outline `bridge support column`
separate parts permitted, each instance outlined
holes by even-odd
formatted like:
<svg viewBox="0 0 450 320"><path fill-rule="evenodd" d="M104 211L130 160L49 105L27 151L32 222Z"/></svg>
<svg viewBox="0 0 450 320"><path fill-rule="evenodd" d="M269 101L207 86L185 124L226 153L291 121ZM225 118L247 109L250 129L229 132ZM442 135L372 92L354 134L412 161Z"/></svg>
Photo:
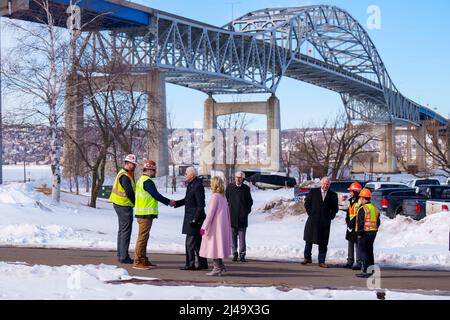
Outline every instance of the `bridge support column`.
<svg viewBox="0 0 450 320"><path fill-rule="evenodd" d="M77 143L82 143L82 136L84 113L84 105L83 103L84 97L80 89L80 80L76 73L72 73L67 80L66 86L65 109L65 126L67 133L64 137L63 168L63 176L68 177L74 177L82 174L80 166L81 160L77 147Z"/></svg>
<svg viewBox="0 0 450 320"><path fill-rule="evenodd" d="M379 162L381 169L384 173L397 173L399 170L397 164L396 152L395 129L395 125L389 124L384 127L384 136L382 141L380 141L380 153Z"/></svg>
<svg viewBox="0 0 450 320"><path fill-rule="evenodd" d="M422 172L426 170L426 152L423 146L427 145L426 144L426 128L424 123L420 127L416 128L415 132L416 148L416 163L418 171L422 171Z"/></svg>
<svg viewBox="0 0 450 320"><path fill-rule="evenodd" d="M407 155L406 156L406 160L407 166L411 165L412 163L412 142L411 131L412 129L409 125L406 132L406 151Z"/></svg>
<svg viewBox="0 0 450 320"><path fill-rule="evenodd" d="M164 74L158 70L151 70L147 76L146 83L146 92L148 95L148 128L151 133L154 133L149 137L148 154L150 160L154 160L157 164L158 167L157 176L165 176L169 175L168 158L168 141L167 122L166 99L166 87Z"/></svg>
<svg viewBox="0 0 450 320"><path fill-rule="evenodd" d="M269 98L267 102L267 154L270 158L270 170L277 172L281 172L283 163L281 159L282 154L281 137L281 125L280 106L280 102L278 98L274 95Z"/></svg>
<svg viewBox="0 0 450 320"><path fill-rule="evenodd" d="M218 155L221 151L220 147L217 142L221 136L217 131L218 126L217 121L218 117L238 113L244 113L261 114L267 116L267 158L257 163L239 163L239 160L243 160L238 158L237 169L261 169L278 172L283 169L283 163L281 157L281 130L280 103L277 97L273 96L265 102L247 102L225 103L217 103L211 96L206 99L204 106L204 124L203 145L201 159L201 174L209 174L211 170L222 170L224 166L222 157L218 158ZM245 141L239 141L241 145ZM226 158L232 158L228 154ZM229 150L233 148L226 148Z"/></svg>
<svg viewBox="0 0 450 320"><path fill-rule="evenodd" d="M200 174L205 175L209 174L211 170L215 169L216 146L217 122L217 118L215 114L216 101L210 95L206 100L204 104L204 120L203 124L204 128L201 158L201 169Z"/></svg>

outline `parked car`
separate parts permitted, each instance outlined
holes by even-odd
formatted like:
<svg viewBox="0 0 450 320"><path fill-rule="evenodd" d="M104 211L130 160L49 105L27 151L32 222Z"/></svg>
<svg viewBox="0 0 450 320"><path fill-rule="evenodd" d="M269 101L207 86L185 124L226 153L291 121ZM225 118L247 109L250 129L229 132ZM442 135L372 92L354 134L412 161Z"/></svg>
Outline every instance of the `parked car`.
<svg viewBox="0 0 450 320"><path fill-rule="evenodd" d="M448 200L443 200L439 201L435 200L430 200L426 201L426 215L429 216L437 213L444 212L449 212L450 206L450 190L448 190L448 194L447 196ZM447 191L444 192L447 193Z"/></svg>
<svg viewBox="0 0 450 320"><path fill-rule="evenodd" d="M412 198L408 198L404 199L402 205L403 209L401 214L412 218L416 220L420 220L426 217L427 215L426 207L427 201L438 202L450 200L450 186L442 186L423 186L417 188L416 196Z"/></svg>
<svg viewBox="0 0 450 320"><path fill-rule="evenodd" d="M257 188L266 190L267 189L279 190L285 187L291 188L295 187L297 182L294 178L290 178L282 176L274 175L254 174L249 180L252 184L256 186Z"/></svg>
<svg viewBox="0 0 450 320"><path fill-rule="evenodd" d="M409 187L414 188L421 186L428 185L441 185L440 181L437 179L415 179L411 181L408 184Z"/></svg>
<svg viewBox="0 0 450 320"><path fill-rule="evenodd" d="M349 191L348 190L351 184L355 182L359 182L363 187L365 183L366 182L351 180L353 181L332 181L330 187L330 189L338 194L338 201L339 209L342 210L347 210L348 206L348 201L350 197L351 196Z"/></svg>
<svg viewBox="0 0 450 320"><path fill-rule="evenodd" d="M306 187L297 185L294 188L294 199L295 201L299 201L302 198L306 197L311 190L311 188L310 187Z"/></svg>
<svg viewBox="0 0 450 320"><path fill-rule="evenodd" d="M365 184L364 188L365 188L369 189L372 193L380 189L384 189L391 188L389 189L398 188L406 188L408 187L406 184L398 182L369 182Z"/></svg>
<svg viewBox="0 0 450 320"><path fill-rule="evenodd" d="M395 218L398 206L401 206L404 198L409 194L410 197L414 197L416 194L416 190L411 188L405 187L398 187L396 188L383 188L372 192L372 196L371 203L376 207L383 213L390 218ZM391 199L388 197L392 195Z"/></svg>
<svg viewBox="0 0 450 320"><path fill-rule="evenodd" d="M450 178L448 178L446 184L449 185L450 185Z"/></svg>

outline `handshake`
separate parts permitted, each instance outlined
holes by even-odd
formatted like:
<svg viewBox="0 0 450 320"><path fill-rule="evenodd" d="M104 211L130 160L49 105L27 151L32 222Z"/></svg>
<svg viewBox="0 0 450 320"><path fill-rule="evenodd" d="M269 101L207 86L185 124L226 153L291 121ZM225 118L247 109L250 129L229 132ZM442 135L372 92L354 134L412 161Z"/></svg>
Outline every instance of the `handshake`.
<svg viewBox="0 0 450 320"><path fill-rule="evenodd" d="M176 206L176 201L174 200L170 200L169 206L173 208L177 207Z"/></svg>

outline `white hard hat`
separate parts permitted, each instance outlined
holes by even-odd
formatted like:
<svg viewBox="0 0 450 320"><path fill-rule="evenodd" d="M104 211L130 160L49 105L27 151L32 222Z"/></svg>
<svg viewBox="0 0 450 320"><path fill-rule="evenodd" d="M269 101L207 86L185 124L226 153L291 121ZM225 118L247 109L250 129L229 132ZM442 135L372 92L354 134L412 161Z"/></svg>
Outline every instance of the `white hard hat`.
<svg viewBox="0 0 450 320"><path fill-rule="evenodd" d="M130 154L126 156L124 160L125 162L129 162L134 164L137 165L137 159L135 155L134 154Z"/></svg>

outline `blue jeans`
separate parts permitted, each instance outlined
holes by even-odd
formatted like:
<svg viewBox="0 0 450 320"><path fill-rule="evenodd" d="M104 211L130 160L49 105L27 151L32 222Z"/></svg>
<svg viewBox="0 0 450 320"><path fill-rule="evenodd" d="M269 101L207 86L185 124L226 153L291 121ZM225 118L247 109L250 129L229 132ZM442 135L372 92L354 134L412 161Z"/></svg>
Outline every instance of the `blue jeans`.
<svg viewBox="0 0 450 320"><path fill-rule="evenodd" d="M319 246L319 252L318 257L319 263L325 263L327 251L327 245L323 244L322 244L320 245ZM305 243L304 258L311 261L312 259L312 250L313 244L308 242Z"/></svg>

